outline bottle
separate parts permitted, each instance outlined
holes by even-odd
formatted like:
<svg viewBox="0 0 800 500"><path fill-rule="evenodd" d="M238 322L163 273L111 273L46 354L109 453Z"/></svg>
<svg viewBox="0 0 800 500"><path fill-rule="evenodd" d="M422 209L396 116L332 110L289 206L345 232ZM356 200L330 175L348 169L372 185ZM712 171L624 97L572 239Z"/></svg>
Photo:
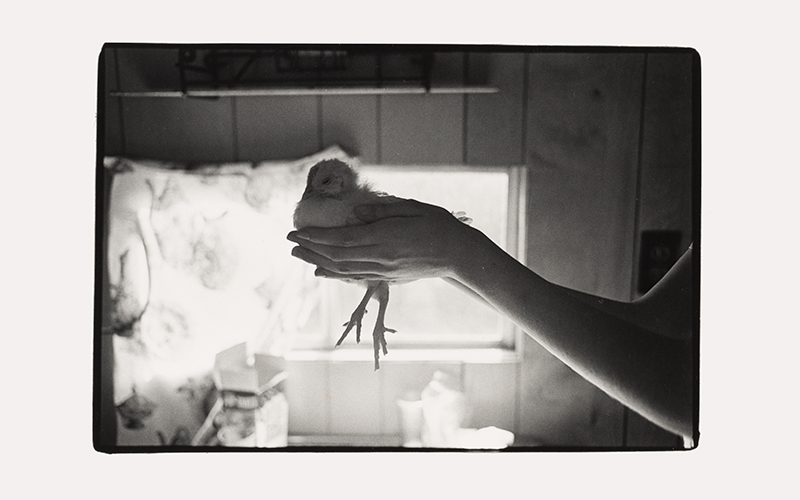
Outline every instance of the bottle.
<svg viewBox="0 0 800 500"><path fill-rule="evenodd" d="M456 389L457 385L453 377L441 371L436 371L431 380L421 393L423 423L422 424L422 445L426 447L449 448L457 447L459 430L464 422L466 411L466 399L463 393Z"/></svg>

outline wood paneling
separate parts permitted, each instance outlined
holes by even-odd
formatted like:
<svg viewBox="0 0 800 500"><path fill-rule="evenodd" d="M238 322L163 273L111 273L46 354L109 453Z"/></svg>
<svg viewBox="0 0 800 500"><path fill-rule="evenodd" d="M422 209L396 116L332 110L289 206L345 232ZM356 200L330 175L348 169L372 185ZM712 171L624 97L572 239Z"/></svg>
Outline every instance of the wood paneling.
<svg viewBox="0 0 800 500"><path fill-rule="evenodd" d="M236 133L238 149L238 159L244 161L274 160L300 158L317 152L321 149L318 118L318 105L317 98L312 96L292 96L288 97L236 97Z"/></svg>
<svg viewBox="0 0 800 500"><path fill-rule="evenodd" d="M530 54L526 142L529 172L529 265L545 277L568 287L618 300L629 300L631 291L632 245L635 222L635 202L643 62L643 54Z"/></svg>
<svg viewBox="0 0 800 500"><path fill-rule="evenodd" d="M464 84L466 53L458 51L453 51L449 52L433 52L433 66L431 74L431 86L458 86Z"/></svg>
<svg viewBox="0 0 800 500"><path fill-rule="evenodd" d="M287 367L289 375L286 386L286 394L289 405L289 434L313 435L318 434L327 434L330 430L330 401L328 383L328 364L310 361L290 361Z"/></svg>
<svg viewBox="0 0 800 500"><path fill-rule="evenodd" d="M637 54L528 54L528 94L525 143L528 167L528 265L548 280L585 292L625 301L630 299L635 212L635 201L644 56ZM532 340L526 339L520 391L520 432L549 444L583 446L621 446L623 437L621 405L578 375Z"/></svg>
<svg viewBox="0 0 800 500"><path fill-rule="evenodd" d="M123 100L123 112L126 144L126 153L129 157L191 162L230 161L234 156L234 141L231 98L225 98L216 100L137 97Z"/></svg>
<svg viewBox="0 0 800 500"><path fill-rule="evenodd" d="M524 348L524 361L522 365L521 384L519 400L520 414L519 435L532 437L548 446L619 447L623 444L623 428L622 424L623 406L608 396L574 372L533 340L526 338Z"/></svg>
<svg viewBox="0 0 800 500"><path fill-rule="evenodd" d="M642 141L641 187L640 195L639 230L664 229L681 230L684 236L681 250L686 250L691 240L692 218L691 184L692 175L692 61L691 54L648 54Z"/></svg>
<svg viewBox="0 0 800 500"><path fill-rule="evenodd" d="M104 126L104 155L109 156L123 155L125 150L124 148L121 115L122 98L116 97L111 97L108 93L118 90L117 79L117 66L116 49L104 49L102 56L104 59L104 81L106 93L103 97L104 101L104 123L97 126Z"/></svg>
<svg viewBox="0 0 800 500"><path fill-rule="evenodd" d="M480 428L492 426L516 432L517 412L516 404L518 391L517 382L518 378L517 373L518 367L516 363L493 364L485 363L466 363L464 367L464 389L468 402L470 410L469 420L466 425L472 428Z"/></svg>
<svg viewBox="0 0 800 500"><path fill-rule="evenodd" d="M378 162L378 129L377 96L326 96L321 98L322 108L322 135L323 147L338 145L350 154L358 157L364 163L373 164Z"/></svg>
<svg viewBox="0 0 800 500"><path fill-rule="evenodd" d="M329 394L331 413L331 422L330 431L334 434L380 434L382 430L382 401L381 392L383 369L376 372L372 361L357 362L331 362L329 366L330 374Z"/></svg>
<svg viewBox="0 0 800 500"><path fill-rule="evenodd" d="M635 283L639 280L640 236L643 231L654 230L674 230L682 232L679 253L683 253L693 241L692 198L693 157L692 148L693 120L693 57L691 53L680 53L647 54L640 174L638 229L634 244L635 264L633 268ZM630 410L628 421L627 445L635 447L670 446L682 446L682 441L674 435L656 426Z"/></svg>
<svg viewBox="0 0 800 500"><path fill-rule="evenodd" d="M117 55L119 64L120 90L127 92L158 90L175 90L180 88L180 79L179 72L175 65L178 61L178 48L138 48L126 47L117 49Z"/></svg>
<svg viewBox="0 0 800 500"><path fill-rule="evenodd" d="M382 96L380 102L380 126L381 164L414 164L421 165L432 164L463 164L463 97L458 95L427 95L396 95Z"/></svg>
<svg viewBox="0 0 800 500"><path fill-rule="evenodd" d="M523 138L524 87L525 55L516 53L476 53L469 56L468 63L470 83L493 86L498 88L499 92L495 94L483 94L467 96L466 130L466 163L472 165L517 165L524 164Z"/></svg>

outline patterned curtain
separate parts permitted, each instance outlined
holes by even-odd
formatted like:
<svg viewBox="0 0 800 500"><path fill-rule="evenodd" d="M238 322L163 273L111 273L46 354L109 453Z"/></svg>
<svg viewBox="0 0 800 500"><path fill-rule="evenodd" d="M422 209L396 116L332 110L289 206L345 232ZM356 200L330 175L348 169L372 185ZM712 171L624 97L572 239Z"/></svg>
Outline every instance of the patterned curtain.
<svg viewBox="0 0 800 500"><path fill-rule="evenodd" d="M117 445L190 445L218 397L212 376L215 354L245 341L250 351L281 356L290 346L293 333L308 327L318 302L320 284L308 267L290 256L291 244L284 238L292 228L292 212L303 191L308 169L320 159L334 157L352 161L336 146L298 161L204 165L192 168L181 164L107 157L104 165L113 172L108 218L108 267L111 303L110 319L103 329L114 333L114 403L117 410Z"/></svg>

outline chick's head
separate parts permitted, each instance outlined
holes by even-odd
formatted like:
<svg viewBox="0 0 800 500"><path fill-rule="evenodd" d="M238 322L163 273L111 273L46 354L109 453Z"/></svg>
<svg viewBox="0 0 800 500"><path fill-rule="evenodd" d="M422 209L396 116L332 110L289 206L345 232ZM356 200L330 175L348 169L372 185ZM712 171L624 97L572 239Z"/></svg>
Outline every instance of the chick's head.
<svg viewBox="0 0 800 500"><path fill-rule="evenodd" d="M337 159L328 159L315 164L310 170L308 176L306 189L303 195L304 199L310 196L318 196L335 197L354 189L358 186L358 175L349 165Z"/></svg>

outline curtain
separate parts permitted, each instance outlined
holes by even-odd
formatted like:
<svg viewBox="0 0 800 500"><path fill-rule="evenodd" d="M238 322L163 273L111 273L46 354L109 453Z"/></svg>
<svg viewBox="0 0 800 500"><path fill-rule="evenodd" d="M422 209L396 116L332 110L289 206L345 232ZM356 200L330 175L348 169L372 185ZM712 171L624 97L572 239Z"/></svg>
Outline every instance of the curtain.
<svg viewBox="0 0 800 500"><path fill-rule="evenodd" d="M117 445L190 445L217 398L212 373L216 353L246 341L249 351L281 356L290 346L293 333L308 327L318 302L320 282L306 265L290 256L291 243L284 238L292 228L292 212L304 189L308 168L321 159L334 157L352 162L341 149L335 147L296 161L202 165L193 167L177 163L107 157L104 165L113 173L108 214L107 254L110 306L103 332L113 334L114 376L114 402L117 412Z"/></svg>

